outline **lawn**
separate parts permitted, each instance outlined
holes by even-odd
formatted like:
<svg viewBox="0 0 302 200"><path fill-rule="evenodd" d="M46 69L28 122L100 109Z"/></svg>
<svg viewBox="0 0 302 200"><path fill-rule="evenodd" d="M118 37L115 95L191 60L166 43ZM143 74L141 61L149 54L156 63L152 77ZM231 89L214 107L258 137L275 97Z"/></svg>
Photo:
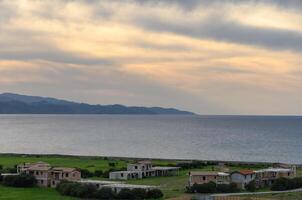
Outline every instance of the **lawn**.
<svg viewBox="0 0 302 200"><path fill-rule="evenodd" d="M37 188L39 187L31 188L17 188L0 186L0 200L75 200L75 198L73 198L62 196L53 189L49 188Z"/></svg>

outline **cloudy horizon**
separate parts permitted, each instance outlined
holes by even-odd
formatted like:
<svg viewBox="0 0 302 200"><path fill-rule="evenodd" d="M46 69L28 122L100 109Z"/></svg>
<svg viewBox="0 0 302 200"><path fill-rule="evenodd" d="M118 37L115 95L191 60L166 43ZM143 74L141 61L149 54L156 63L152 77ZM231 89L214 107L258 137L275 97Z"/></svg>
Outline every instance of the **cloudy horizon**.
<svg viewBox="0 0 302 200"><path fill-rule="evenodd" d="M262 0L187 0L145 0L105 1L63 0L46 1L32 0L0 0L0 93L9 92L31 95L46 96L94 104L122 104L132 106L151 106L172 107L201 114L302 115L302 109L299 105L302 99L302 0Z"/></svg>

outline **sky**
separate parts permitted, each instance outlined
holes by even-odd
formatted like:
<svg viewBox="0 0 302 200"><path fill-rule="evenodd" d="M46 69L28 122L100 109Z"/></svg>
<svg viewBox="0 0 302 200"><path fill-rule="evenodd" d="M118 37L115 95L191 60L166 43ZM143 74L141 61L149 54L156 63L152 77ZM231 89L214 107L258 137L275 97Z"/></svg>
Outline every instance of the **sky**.
<svg viewBox="0 0 302 200"><path fill-rule="evenodd" d="M302 115L302 0L174 0L89 0L54 0L50 1L34 0L0 0L0 92L11 92L30 95L47 96L70 100L95 104L122 104L127 105L172 107L201 114L236 115Z"/></svg>

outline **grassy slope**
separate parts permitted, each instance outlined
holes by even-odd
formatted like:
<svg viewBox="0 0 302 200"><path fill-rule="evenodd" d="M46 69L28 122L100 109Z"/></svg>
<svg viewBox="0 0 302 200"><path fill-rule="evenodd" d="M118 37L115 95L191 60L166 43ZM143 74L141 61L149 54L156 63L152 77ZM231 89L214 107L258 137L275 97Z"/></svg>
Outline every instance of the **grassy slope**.
<svg viewBox="0 0 302 200"><path fill-rule="evenodd" d="M0 200L48 200L75 200L75 198L66 197L59 194L53 189L47 188L18 188L6 187L0 186Z"/></svg>

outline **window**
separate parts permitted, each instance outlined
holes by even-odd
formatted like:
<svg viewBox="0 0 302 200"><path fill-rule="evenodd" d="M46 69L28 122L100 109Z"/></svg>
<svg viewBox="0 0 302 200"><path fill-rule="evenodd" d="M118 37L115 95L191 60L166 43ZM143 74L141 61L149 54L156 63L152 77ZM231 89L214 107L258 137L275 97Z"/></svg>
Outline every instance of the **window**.
<svg viewBox="0 0 302 200"><path fill-rule="evenodd" d="M40 184L43 184L43 180L39 181L42 183Z"/></svg>
<svg viewBox="0 0 302 200"><path fill-rule="evenodd" d="M124 174L123 173L119 174L122 176L120 177L124 177Z"/></svg>
<svg viewBox="0 0 302 200"><path fill-rule="evenodd" d="M37 175L39 175L39 172L37 171L34 173Z"/></svg>
<svg viewBox="0 0 302 200"><path fill-rule="evenodd" d="M206 178L206 177L204 176L202 177L205 182Z"/></svg>
<svg viewBox="0 0 302 200"><path fill-rule="evenodd" d="M135 169L138 169L138 166L135 166Z"/></svg>
<svg viewBox="0 0 302 200"><path fill-rule="evenodd" d="M69 174L67 173L66 172L65 177L69 177Z"/></svg>

